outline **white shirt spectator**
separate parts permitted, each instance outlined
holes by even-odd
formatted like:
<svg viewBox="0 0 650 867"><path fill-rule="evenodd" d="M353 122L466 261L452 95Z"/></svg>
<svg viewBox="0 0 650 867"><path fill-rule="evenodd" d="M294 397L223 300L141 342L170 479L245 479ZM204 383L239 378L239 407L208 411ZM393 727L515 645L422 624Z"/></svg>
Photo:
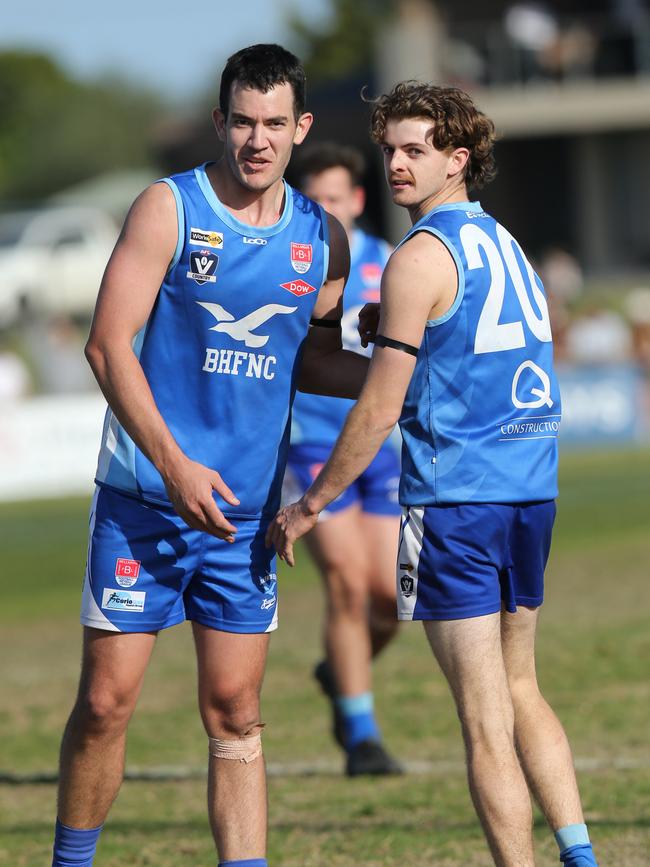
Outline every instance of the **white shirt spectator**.
<svg viewBox="0 0 650 867"><path fill-rule="evenodd" d="M20 399L29 393L31 386L31 379L26 366L20 357L12 351L0 351L0 403Z"/></svg>
<svg viewBox="0 0 650 867"><path fill-rule="evenodd" d="M567 360L582 364L616 363L628 361L632 358L632 343L630 330L623 318L613 310L594 310L577 319L568 327L566 338Z"/></svg>

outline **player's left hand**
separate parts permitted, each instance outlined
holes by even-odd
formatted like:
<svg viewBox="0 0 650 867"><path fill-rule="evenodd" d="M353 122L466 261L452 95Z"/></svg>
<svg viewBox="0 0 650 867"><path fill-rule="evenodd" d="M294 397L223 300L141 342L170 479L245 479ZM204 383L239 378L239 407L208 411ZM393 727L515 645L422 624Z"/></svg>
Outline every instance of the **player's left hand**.
<svg viewBox="0 0 650 867"><path fill-rule="evenodd" d="M375 302L369 302L363 306L359 313L359 318L358 331L362 347L366 348L370 342L374 342L378 327L380 314L380 304Z"/></svg>
<svg viewBox="0 0 650 867"><path fill-rule="evenodd" d="M294 542L314 527L318 519L318 513L309 512L302 499L281 509L268 527L265 540L267 547L275 547L278 557L292 567L295 565L293 546Z"/></svg>

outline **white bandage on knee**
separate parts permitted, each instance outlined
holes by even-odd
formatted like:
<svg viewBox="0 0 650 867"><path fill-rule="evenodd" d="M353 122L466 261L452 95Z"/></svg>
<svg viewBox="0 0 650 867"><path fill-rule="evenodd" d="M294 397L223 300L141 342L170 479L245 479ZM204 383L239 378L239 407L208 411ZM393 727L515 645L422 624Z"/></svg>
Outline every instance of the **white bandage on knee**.
<svg viewBox="0 0 650 867"><path fill-rule="evenodd" d="M221 759L235 760L246 763L250 763L262 754L261 732L258 731L255 735L239 738L229 739L209 738L209 752L210 756Z"/></svg>

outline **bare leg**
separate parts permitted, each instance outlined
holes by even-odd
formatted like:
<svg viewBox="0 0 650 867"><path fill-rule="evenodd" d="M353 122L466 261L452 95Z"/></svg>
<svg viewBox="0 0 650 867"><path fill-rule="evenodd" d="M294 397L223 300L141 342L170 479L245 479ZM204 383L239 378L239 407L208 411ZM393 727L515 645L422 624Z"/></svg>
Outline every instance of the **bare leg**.
<svg viewBox="0 0 650 867"><path fill-rule="evenodd" d="M395 566L399 527L397 518L363 514L357 506L352 506L316 525L307 538L312 555L322 574L327 596L325 635L327 665L320 663L315 670L315 675L331 702L334 738L346 753L346 772L349 776L400 773L402 769L383 747L373 710L371 661L397 633Z"/></svg>
<svg viewBox="0 0 650 867"><path fill-rule="evenodd" d="M370 600L369 623L372 658L374 659L396 635L398 628L396 598L396 565L399 536L399 517L364 513L360 515L364 544L369 566L369 588Z"/></svg>
<svg viewBox="0 0 650 867"><path fill-rule="evenodd" d="M327 597L327 608L325 630L325 643L328 660L334 675L338 693L345 696L352 696L371 691L371 674L370 663L372 652L368 622L369 600L369 567L360 510L356 505L335 514L318 524L308 535L307 542L311 553L323 576Z"/></svg>
<svg viewBox="0 0 650 867"><path fill-rule="evenodd" d="M516 614L502 613L501 633L504 659L515 712L515 739L521 762L530 787L552 830L584 822L570 747L563 728L553 711L539 691L535 668L534 649L538 610L519 607Z"/></svg>
<svg viewBox="0 0 650 867"><path fill-rule="evenodd" d="M85 627L84 632L83 659L78 696L64 733L61 749L58 800L58 817L63 824L80 829L94 828L103 823L119 790L123 775L127 727L141 689L144 675L156 638L154 633L115 633Z"/></svg>
<svg viewBox="0 0 650 867"><path fill-rule="evenodd" d="M209 738L234 739L258 733L261 724L259 701L269 639L269 634L237 634L218 631L193 623L197 655L199 680L199 701L203 722ZM265 767L262 755L248 763L210 756L208 787L208 806L211 828L221 860L237 860L266 857L267 803Z"/></svg>
<svg viewBox="0 0 650 867"><path fill-rule="evenodd" d="M456 704L465 742L470 792L490 846L496 867L533 867L532 814L529 793L514 747L514 715L502 656L500 638L500 614L496 614L462 620L425 622L424 627L434 653L450 685Z"/></svg>

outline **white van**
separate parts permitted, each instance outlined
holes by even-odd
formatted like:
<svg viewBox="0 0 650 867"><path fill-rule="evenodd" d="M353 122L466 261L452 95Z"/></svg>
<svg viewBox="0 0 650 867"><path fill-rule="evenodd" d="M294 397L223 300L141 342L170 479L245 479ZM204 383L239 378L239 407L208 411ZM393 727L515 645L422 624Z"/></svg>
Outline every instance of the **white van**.
<svg viewBox="0 0 650 867"><path fill-rule="evenodd" d="M80 207L54 207L38 210L0 213L0 326L12 325L25 311L39 315L64 314L86 317L92 313L102 275L118 234L118 228L111 217L99 209Z"/></svg>

